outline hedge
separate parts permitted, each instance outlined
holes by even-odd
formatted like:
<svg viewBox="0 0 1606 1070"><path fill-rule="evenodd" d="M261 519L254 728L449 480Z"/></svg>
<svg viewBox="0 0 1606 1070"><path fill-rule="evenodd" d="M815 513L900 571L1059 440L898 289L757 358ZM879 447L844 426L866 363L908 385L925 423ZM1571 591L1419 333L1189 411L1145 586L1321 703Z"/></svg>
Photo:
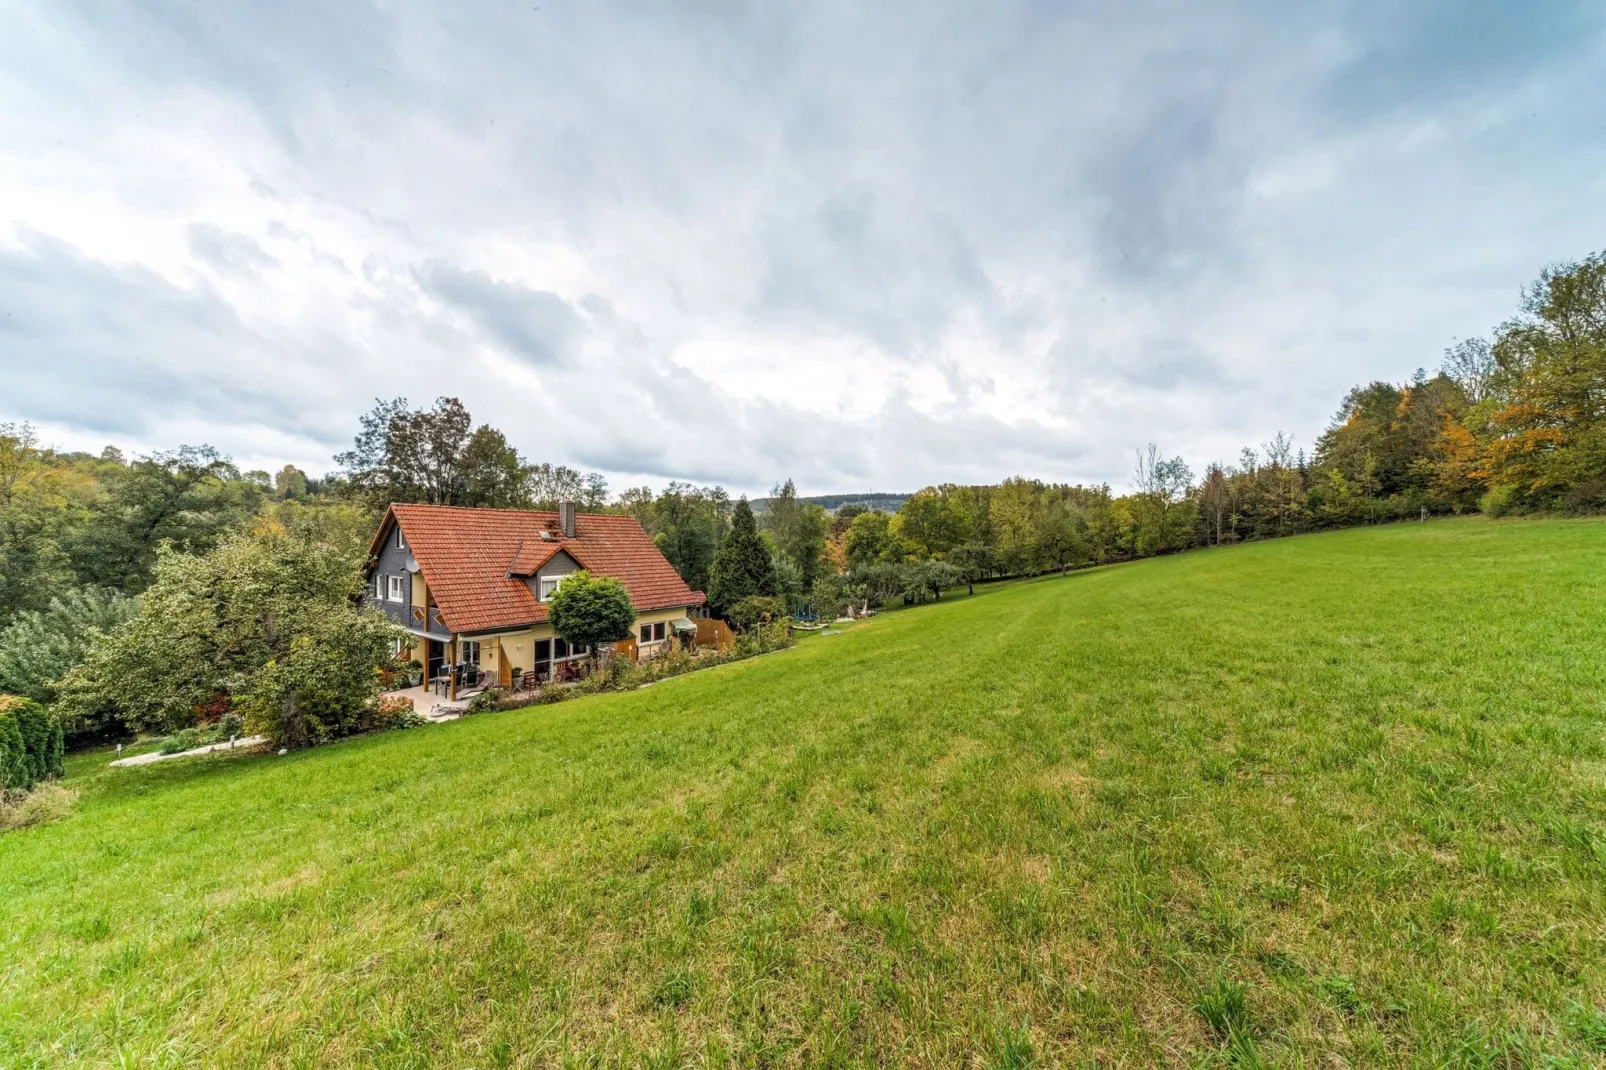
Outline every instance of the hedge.
<svg viewBox="0 0 1606 1070"><path fill-rule="evenodd" d="M26 790L44 779L63 775L63 732L60 720L56 715L33 700L0 694L0 788Z"/></svg>

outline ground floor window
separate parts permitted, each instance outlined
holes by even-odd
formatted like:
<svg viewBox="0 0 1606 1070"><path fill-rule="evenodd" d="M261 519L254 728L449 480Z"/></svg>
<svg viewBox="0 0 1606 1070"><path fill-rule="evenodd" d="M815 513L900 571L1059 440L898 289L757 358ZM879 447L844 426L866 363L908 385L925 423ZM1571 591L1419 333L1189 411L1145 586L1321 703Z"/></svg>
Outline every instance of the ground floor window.
<svg viewBox="0 0 1606 1070"><path fill-rule="evenodd" d="M476 666L480 664L480 642L472 640L461 640L460 645L459 662Z"/></svg>
<svg viewBox="0 0 1606 1070"><path fill-rule="evenodd" d="M570 644L562 638L553 638L552 643L552 660L558 660L581 657L589 655L589 647Z"/></svg>

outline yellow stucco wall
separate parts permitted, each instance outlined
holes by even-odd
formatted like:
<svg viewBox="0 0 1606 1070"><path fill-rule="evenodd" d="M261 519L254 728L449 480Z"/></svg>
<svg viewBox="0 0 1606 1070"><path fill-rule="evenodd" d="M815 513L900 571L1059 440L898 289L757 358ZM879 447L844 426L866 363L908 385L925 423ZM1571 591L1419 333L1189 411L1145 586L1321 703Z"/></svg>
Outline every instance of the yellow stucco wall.
<svg viewBox="0 0 1606 1070"><path fill-rule="evenodd" d="M527 670L533 666L534 645L538 640L554 638L555 632L550 624L540 624L529 629L476 636L481 644L480 668L492 673L499 673L501 660L507 660L511 667ZM639 635L640 626L645 623L668 622L687 615L686 607L673 607L639 614L633 626L633 634Z"/></svg>
<svg viewBox="0 0 1606 1070"><path fill-rule="evenodd" d="M661 643L646 644L641 648L644 654L651 655L673 635L673 629L667 626L669 622L687 615L686 607L675 607L669 609L652 611L638 615L637 619L633 627L633 635L639 640L641 625L655 623L661 621L666 623L666 639Z"/></svg>

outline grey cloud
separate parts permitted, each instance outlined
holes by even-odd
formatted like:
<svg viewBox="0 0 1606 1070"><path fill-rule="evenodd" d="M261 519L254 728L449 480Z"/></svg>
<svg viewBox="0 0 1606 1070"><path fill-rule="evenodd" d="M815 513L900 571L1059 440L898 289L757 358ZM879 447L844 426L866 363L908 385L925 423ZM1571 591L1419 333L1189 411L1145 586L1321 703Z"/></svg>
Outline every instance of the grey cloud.
<svg viewBox="0 0 1606 1070"><path fill-rule="evenodd" d="M186 238L192 255L222 273L240 275L253 275L279 263L257 241L247 235L225 229L214 223L191 223L186 229Z"/></svg>
<svg viewBox="0 0 1606 1070"><path fill-rule="evenodd" d="M1009 326L1011 310L983 265L979 253L953 222L908 204L890 205L863 191L833 194L802 213L773 216L761 230L766 265L750 313L756 320L829 323L839 329L859 334L891 353L909 357L933 349L960 311L974 310Z"/></svg>
<svg viewBox="0 0 1606 1070"><path fill-rule="evenodd" d="M1346 26L1355 44L1353 57L1335 75L1324 95L1327 105L1341 115L1356 116L1440 107L1463 96L1483 97L1509 95L1513 83L1537 74L1553 72L1564 57L1597 49L1602 21L1600 5L1590 0L1547 0L1541 3L1518 4L1500 0L1436 0L1408 5L1379 0L1362 6Z"/></svg>
<svg viewBox="0 0 1606 1070"><path fill-rule="evenodd" d="M262 339L244 325L230 305L205 286L183 290L144 267L111 265L88 258L66 243L25 231L21 248L0 247L0 366L5 384L0 409L15 417L66 424L101 433L160 439L162 425L175 418L265 425L323 442L325 433L317 422L319 394L304 394L295 368L282 357L286 339Z"/></svg>
<svg viewBox="0 0 1606 1070"><path fill-rule="evenodd" d="M316 148L300 139L296 109L352 103L352 88L361 94L382 83L390 70L398 41L396 22L379 4L361 0L330 6L310 0L275 0L270 4L245 0L220 0L203 5L162 3L158 0L79 0L61 5L61 17L72 19L83 40L109 42L127 60L124 69L133 77L171 86L198 83L245 95L262 107L262 113L297 153Z"/></svg>
<svg viewBox="0 0 1606 1070"><path fill-rule="evenodd" d="M557 294L498 280L481 271L463 269L436 259L420 266L415 274L423 290L461 312L494 342L526 362L539 367L567 364L575 358L575 349L584 333L584 321L572 305Z"/></svg>
<svg viewBox="0 0 1606 1070"><path fill-rule="evenodd" d="M1071 481L1090 454L1084 430L1054 428L1033 419L1010 421L975 413L932 414L918 410L901 393L895 393L867 420L810 412L771 399L740 399L687 369L638 368L622 361L611 369L609 392L590 395L570 391L562 436L576 461L586 466L658 479L685 478L761 490L790 475L819 491L831 486L910 488L946 481L988 482L1012 474Z"/></svg>
<svg viewBox="0 0 1606 1070"><path fill-rule="evenodd" d="M1220 95L1206 83L1158 104L1152 113L1130 117L1126 128L1098 150L1086 172L1084 190L1094 206L1094 247L1104 268L1117 279L1132 282L1169 282L1181 273L1198 270L1203 258L1222 258L1230 249L1246 175L1243 155L1233 152L1222 127Z"/></svg>
<svg viewBox="0 0 1606 1070"><path fill-rule="evenodd" d="M462 377L464 402L534 455L661 477L699 477L758 490L778 476L907 486L1012 473L1121 480L1148 438L1213 450L1223 434L1268 438L1278 425L1313 412L1305 439L1355 378L1403 375L1509 312L1511 291L1605 225L1594 135L1602 104L1570 89L1597 81L1602 33L1591 4L376 4L37 1L70 46L0 77L42 97L78 93L79 123L57 123L47 142L0 118L0 162L83 141L77 160L145 228L170 224L174 177L210 151L248 176L243 184L271 220L265 234L288 266L264 273L252 307L272 310L245 324L217 293L35 242L0 252L2 408L41 419L159 430L168 413L261 421L317 442L344 436L379 382L418 396L472 358L466 337L503 349L563 392L533 416L488 376ZM877 364L941 377L955 394L926 413L883 382L869 418L818 412L819 400L735 396L679 364L698 342L752 339L756 365L772 359L768 339L790 351L847 335ZM261 233L263 213L188 233L193 254L221 272L265 267L229 230ZM576 269L595 292L573 300L512 279L488 254ZM1003 366L1025 369L1048 384L1032 415L983 416ZM1528 157L1531 131L1505 115L1461 121L1524 91L1557 134L1551 156ZM150 159L111 168L96 135L155 128ZM1400 117L1440 119L1433 145L1400 147ZM1255 184L1332 150L1325 179ZM1450 269L1500 282L1473 288L1444 284Z"/></svg>

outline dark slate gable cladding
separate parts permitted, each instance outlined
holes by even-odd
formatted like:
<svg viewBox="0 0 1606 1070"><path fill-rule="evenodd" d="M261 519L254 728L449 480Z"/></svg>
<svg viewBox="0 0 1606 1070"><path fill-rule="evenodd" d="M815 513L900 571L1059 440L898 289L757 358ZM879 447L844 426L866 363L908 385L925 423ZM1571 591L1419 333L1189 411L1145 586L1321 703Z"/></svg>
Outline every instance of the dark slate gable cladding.
<svg viewBox="0 0 1606 1070"><path fill-rule="evenodd" d="M423 622L414 619L412 612L412 575L407 566L412 557L411 550L405 544L397 548L394 533L394 521L385 524L382 544L373 567L368 572L364 602L377 609L396 625L416 631L425 631ZM386 576L399 575L404 577L402 602L397 603L375 595L375 576ZM446 638L449 634L437 619L431 632Z"/></svg>

